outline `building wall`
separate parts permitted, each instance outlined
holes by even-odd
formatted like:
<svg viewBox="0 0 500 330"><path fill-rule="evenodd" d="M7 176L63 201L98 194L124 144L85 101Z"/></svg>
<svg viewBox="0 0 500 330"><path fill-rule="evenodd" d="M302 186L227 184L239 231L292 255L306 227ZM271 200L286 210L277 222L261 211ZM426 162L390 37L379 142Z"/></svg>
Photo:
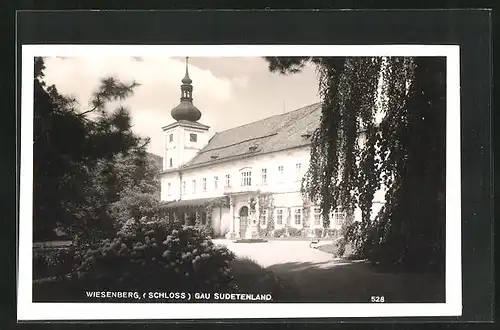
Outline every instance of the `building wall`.
<svg viewBox="0 0 500 330"><path fill-rule="evenodd" d="M184 126L180 124L164 131L164 147L163 170L166 170L176 168L184 164L191 159L208 143L209 137L208 131L200 129ZM196 142L190 141L190 134L196 134ZM170 159L172 159L172 166L170 166ZM170 135L172 135L172 141L170 141Z"/></svg>
<svg viewBox="0 0 500 330"><path fill-rule="evenodd" d="M214 231L215 236L223 236L227 234L230 230L230 223L232 219L229 208L219 207L221 208L217 207L212 210L212 227Z"/></svg>
<svg viewBox="0 0 500 330"><path fill-rule="evenodd" d="M309 148L298 148L285 151L237 160L189 170L183 171L181 182L178 182L179 176L172 173L166 173L161 176L162 188L162 201L169 201L181 199L187 199L208 198L221 196L225 193L229 193L247 189L252 190L258 189L264 192L292 192L300 190L300 181L307 168L309 160ZM247 187L241 187L241 171L245 169L251 169L251 186ZM186 182L186 192L181 191L181 197L172 190L170 195L164 191L170 182L172 187L182 187L182 180ZM262 182L262 169L266 169L267 173L267 182ZM226 186L226 175L230 175L230 187ZM279 174L278 166L283 166L283 174ZM296 166L300 163L301 171L297 171ZM196 183L196 189L193 191L193 179ZM215 177L217 177L217 187L214 185ZM204 177L206 180L206 191L204 188Z"/></svg>
<svg viewBox="0 0 500 330"><path fill-rule="evenodd" d="M229 193L233 198L234 206L233 210L234 216L228 208L217 209L212 210L212 225L217 236L226 234L230 230L232 220L235 232L239 232L240 227L239 210L244 206L248 206L248 196L245 192L259 191L264 192L272 192L274 207L273 217L275 224L275 228L283 228L287 222L291 227L302 228L306 220L311 228L322 228L322 220L318 225L314 220L314 206L310 207L309 213L303 211L304 202L300 193L301 180L308 168L310 153L309 147L299 148L232 161L183 171L182 176L177 172L164 173L161 177L161 201L184 200L219 197ZM372 220L384 202L384 191L380 190L375 193ZM251 170L251 186L241 186L241 172L249 169ZM330 228L340 228L341 224L335 221L337 215L331 214L330 218ZM280 226L277 222L277 210L283 210L283 222ZM300 209L301 219L300 224L295 223L295 211ZM354 213L354 221L361 220L361 211L357 208ZM262 169L266 169L266 181L263 182ZM230 175L230 186L226 185L226 175ZM188 131L184 131L184 137L188 137ZM256 207L257 212L256 216L259 220L258 207ZM185 192L182 186L185 181ZM300 163L300 171L296 168ZM281 165L283 170L281 175L280 169ZM217 176L217 185L214 183ZM170 182L170 194L168 188ZM195 180L195 187L192 186Z"/></svg>

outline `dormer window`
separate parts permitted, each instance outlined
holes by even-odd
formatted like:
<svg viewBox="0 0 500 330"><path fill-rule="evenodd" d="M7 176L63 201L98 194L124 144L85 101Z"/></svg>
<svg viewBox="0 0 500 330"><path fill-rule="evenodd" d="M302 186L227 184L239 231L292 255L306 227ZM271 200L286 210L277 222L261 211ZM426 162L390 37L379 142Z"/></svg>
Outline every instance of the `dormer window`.
<svg viewBox="0 0 500 330"><path fill-rule="evenodd" d="M190 142L197 142L197 134L193 133L190 133Z"/></svg>
<svg viewBox="0 0 500 330"><path fill-rule="evenodd" d="M310 131L308 131L304 132L302 135L301 133L301 137L306 139L310 138L312 134L311 133Z"/></svg>

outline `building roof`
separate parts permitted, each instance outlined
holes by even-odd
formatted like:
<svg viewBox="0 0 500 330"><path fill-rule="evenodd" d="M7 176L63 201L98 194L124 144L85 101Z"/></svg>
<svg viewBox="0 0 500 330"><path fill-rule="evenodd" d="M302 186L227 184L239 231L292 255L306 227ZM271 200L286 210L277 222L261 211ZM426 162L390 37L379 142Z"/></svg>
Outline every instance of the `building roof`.
<svg viewBox="0 0 500 330"><path fill-rule="evenodd" d="M178 126L188 127L198 129L204 130L208 130L210 127L201 123L197 122L190 121L186 120L180 120L175 122L174 122L166 126L162 127L163 131L165 131L171 128Z"/></svg>
<svg viewBox="0 0 500 330"><path fill-rule="evenodd" d="M210 198L201 198L195 199L179 200L167 202L159 206L160 209L179 208L197 207L204 206L208 203L215 201L221 201L225 198L223 197L214 197Z"/></svg>
<svg viewBox="0 0 500 330"><path fill-rule="evenodd" d="M194 158L177 170L182 170L224 162L237 158L241 158L285 150L298 147L311 145L310 136L319 125L321 113L321 103L317 103L282 114L278 115L216 133L207 144Z"/></svg>

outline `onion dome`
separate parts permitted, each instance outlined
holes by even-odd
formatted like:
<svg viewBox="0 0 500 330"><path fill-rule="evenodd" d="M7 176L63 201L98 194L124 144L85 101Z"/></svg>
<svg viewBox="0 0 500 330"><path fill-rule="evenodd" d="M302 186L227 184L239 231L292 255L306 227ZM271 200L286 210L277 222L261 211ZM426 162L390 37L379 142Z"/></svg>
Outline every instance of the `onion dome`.
<svg viewBox="0 0 500 330"><path fill-rule="evenodd" d="M186 56L186 70L185 77L182 79L180 104L171 110L171 114L174 119L178 121L183 120L191 121L196 122L201 118L201 111L193 105L192 91L193 91L192 81L189 76L188 69L188 59Z"/></svg>

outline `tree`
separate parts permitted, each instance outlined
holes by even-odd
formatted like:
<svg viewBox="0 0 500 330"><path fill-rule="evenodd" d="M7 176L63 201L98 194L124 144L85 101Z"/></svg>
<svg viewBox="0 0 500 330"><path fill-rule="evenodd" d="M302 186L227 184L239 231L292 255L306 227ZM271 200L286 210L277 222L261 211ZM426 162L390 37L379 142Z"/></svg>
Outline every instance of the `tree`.
<svg viewBox="0 0 500 330"><path fill-rule="evenodd" d="M115 224L120 228L128 221L137 222L143 217L150 218L157 214L160 198L160 186L159 175L161 168L154 155L143 152L136 152L125 157L121 155L117 156L114 165L114 175L119 186L115 188L116 194L113 199L109 204L109 213Z"/></svg>
<svg viewBox="0 0 500 330"><path fill-rule="evenodd" d="M35 239L50 239L54 229L59 227L70 230L85 223L91 228L106 227L111 228L111 224L105 224L103 218L107 206L96 198L95 187L91 185L92 173L100 161L113 159L117 154L127 154L134 150L143 150L149 142L133 134L131 127L129 111L121 106L109 110L110 103L123 100L132 95L138 84L133 82L127 84L110 77L102 79L89 101L90 108L82 109L75 99L61 95L55 86L47 86L43 79L44 63L43 58L35 58L34 99L34 213L33 222Z"/></svg>
<svg viewBox="0 0 500 330"><path fill-rule="evenodd" d="M362 216L361 222L352 223L345 228L346 238L355 244L359 256L380 262L421 267L428 265L444 265L444 249L445 123L446 109L445 62L443 58L399 58L342 57L324 58L299 57L295 58L267 58L270 71L285 74L298 72L308 63L315 65L318 73L320 94L322 98L322 114L320 124L312 137L311 162L302 184L302 192L321 206L324 219L328 219L329 212L337 208L350 211L359 206ZM377 215L372 216L372 204L375 192L381 188L385 188L385 205ZM359 143L362 136L365 143ZM328 220L323 225L328 226Z"/></svg>

